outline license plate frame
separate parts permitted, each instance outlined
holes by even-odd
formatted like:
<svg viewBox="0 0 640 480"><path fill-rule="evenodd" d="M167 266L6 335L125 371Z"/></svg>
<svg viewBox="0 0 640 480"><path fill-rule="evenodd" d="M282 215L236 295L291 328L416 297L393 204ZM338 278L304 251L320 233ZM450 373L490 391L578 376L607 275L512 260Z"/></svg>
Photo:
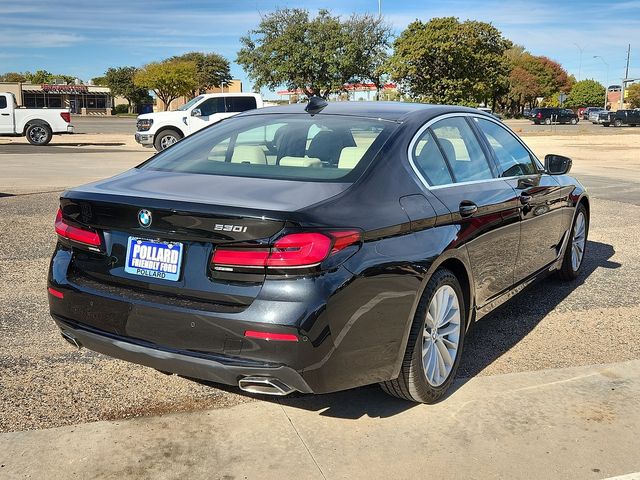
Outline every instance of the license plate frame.
<svg viewBox="0 0 640 480"><path fill-rule="evenodd" d="M164 280L174 282L179 281L181 271L184 246L181 242L174 242L157 239L152 239L133 236L129 236L127 242L127 250L125 260L125 272L143 278Z"/></svg>

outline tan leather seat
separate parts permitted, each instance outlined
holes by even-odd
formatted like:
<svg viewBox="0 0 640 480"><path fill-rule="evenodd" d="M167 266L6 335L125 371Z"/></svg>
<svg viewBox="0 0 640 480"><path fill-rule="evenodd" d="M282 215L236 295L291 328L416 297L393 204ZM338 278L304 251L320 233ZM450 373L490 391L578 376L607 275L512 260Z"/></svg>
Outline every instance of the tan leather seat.
<svg viewBox="0 0 640 480"><path fill-rule="evenodd" d="M353 169L363 157L367 150L367 147L359 147L347 147L343 148L340 154L338 165L338 168L345 169Z"/></svg>
<svg viewBox="0 0 640 480"><path fill-rule="evenodd" d="M266 157L264 151L261 147L257 146L241 146L235 146L231 161L233 163L244 163L265 165L267 162Z"/></svg>
<svg viewBox="0 0 640 480"><path fill-rule="evenodd" d="M309 157L301 157L285 156L280 159L279 164L281 166L306 167L313 167L315 168L322 167L322 163L319 158Z"/></svg>

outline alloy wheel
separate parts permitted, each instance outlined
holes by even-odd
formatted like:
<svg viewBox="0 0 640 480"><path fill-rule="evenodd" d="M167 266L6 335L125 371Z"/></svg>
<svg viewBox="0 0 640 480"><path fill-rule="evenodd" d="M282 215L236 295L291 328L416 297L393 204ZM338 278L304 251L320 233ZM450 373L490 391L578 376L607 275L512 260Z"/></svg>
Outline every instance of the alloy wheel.
<svg viewBox="0 0 640 480"><path fill-rule="evenodd" d="M575 222L572 244L572 251L571 255L572 267L574 271L578 270L582 262L586 240L586 220L583 212L579 212Z"/></svg>
<svg viewBox="0 0 640 480"><path fill-rule="evenodd" d="M47 133L44 127L39 126L35 126L30 129L29 134L30 139L35 143L41 143L46 139L47 135Z"/></svg>
<svg viewBox="0 0 640 480"><path fill-rule="evenodd" d="M161 146L163 150L174 144L178 141L177 138L172 135L165 135L160 141Z"/></svg>
<svg viewBox="0 0 640 480"><path fill-rule="evenodd" d="M455 290L449 285L443 285L434 294L428 308L423 332L422 357L424 372L428 383L435 387L442 385L448 378L453 368L456 359L460 337L460 325L461 319L460 304Z"/></svg>

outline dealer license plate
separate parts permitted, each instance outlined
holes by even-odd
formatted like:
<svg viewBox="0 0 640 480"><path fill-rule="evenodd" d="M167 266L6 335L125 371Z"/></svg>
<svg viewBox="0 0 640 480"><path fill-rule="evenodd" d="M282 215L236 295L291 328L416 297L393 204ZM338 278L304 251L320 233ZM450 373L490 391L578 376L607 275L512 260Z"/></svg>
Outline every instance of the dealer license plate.
<svg viewBox="0 0 640 480"><path fill-rule="evenodd" d="M172 281L178 281L180 274L180 268L182 259L183 247L182 243L172 242L164 242L133 237L129 237L128 241L125 270L128 273L136 275Z"/></svg>

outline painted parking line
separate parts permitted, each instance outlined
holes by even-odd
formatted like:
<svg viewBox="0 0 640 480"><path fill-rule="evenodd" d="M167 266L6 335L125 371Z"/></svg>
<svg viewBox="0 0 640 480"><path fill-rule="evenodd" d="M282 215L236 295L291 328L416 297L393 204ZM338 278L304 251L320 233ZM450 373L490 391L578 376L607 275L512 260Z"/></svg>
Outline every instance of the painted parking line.
<svg viewBox="0 0 640 480"><path fill-rule="evenodd" d="M609 477L603 480L640 480L640 472L636 472L634 473L630 473L625 475L612 477Z"/></svg>

